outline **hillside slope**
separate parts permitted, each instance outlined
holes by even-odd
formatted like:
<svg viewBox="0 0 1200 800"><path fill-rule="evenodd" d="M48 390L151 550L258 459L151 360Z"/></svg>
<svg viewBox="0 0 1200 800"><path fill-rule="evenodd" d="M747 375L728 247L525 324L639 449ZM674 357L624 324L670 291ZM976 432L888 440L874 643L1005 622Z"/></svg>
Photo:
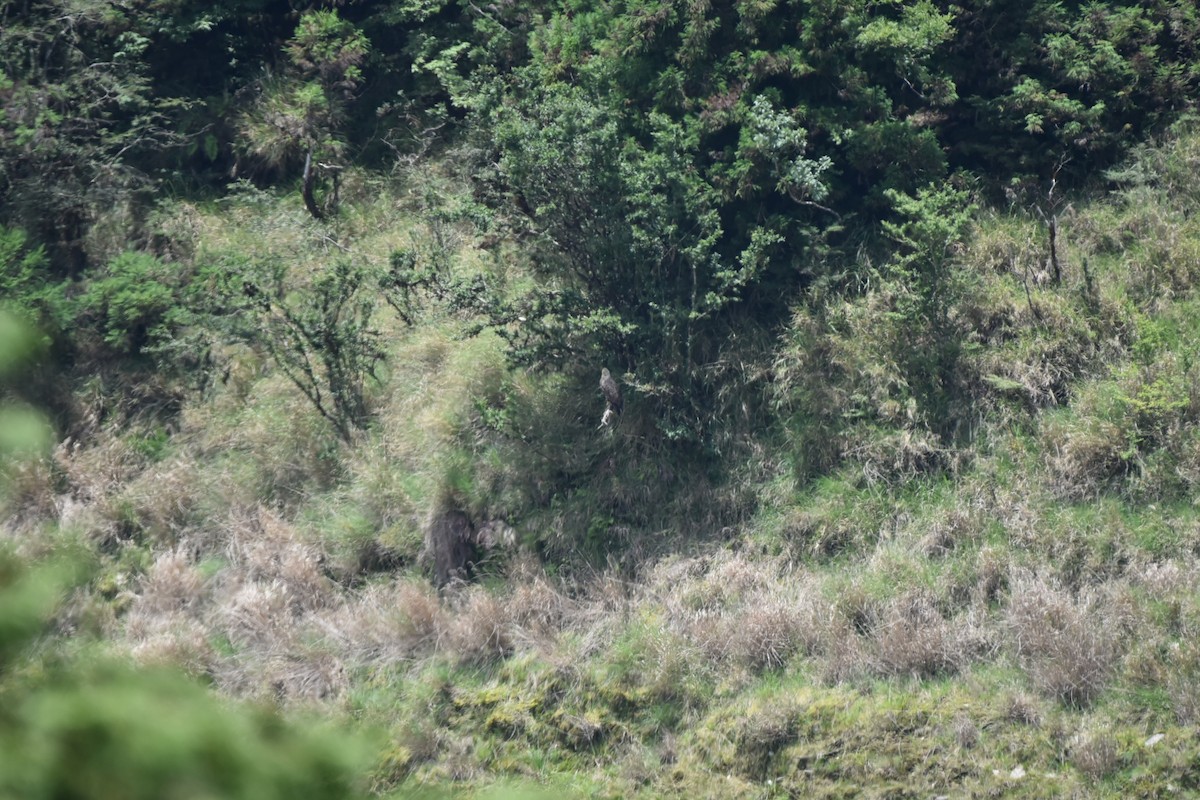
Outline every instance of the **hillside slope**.
<svg viewBox="0 0 1200 800"><path fill-rule="evenodd" d="M339 263L395 266L400 252L461 282L412 284L408 305L374 304L362 322L383 352L362 388L368 424L344 437L281 367L265 337L215 337L214 316L187 318L159 351L156 378L118 368L80 383L69 401L76 426L52 455L7 466L6 539L33 560L82 541L102 566L60 614L59 632L96 639L140 665L173 664L226 693L384 731L387 742L368 779L373 792L399 796L442 788L466 795L508 785L603 797L1163 796L1200 790L1199 514L1194 501L1200 476L1200 300L1193 289L1200 274L1200 134L1187 122L1107 176L1108 190L1058 208L1054 260L1046 220L1028 209L975 206L942 245L936 295L921 297L921 216L893 230L894 254L883 263L853 262L808 289L777 339L753 338L730 350L721 432L707 453L672 445L632 388L619 423L600 429L599 363L548 375L509 367L502 338L479 329L446 289L478 275L504 288L529 280L519 242L495 243L468 190L448 171L415 171L397 180L348 172L337 219L314 221L296 197L243 188L218 202L165 202L153 223L178 269L195 276L272 274L280 287L261 324L304 309L305 290ZM430 538L456 518L472 532L471 580L433 589ZM218 365L212 382L193 387L179 358L204 340Z"/></svg>

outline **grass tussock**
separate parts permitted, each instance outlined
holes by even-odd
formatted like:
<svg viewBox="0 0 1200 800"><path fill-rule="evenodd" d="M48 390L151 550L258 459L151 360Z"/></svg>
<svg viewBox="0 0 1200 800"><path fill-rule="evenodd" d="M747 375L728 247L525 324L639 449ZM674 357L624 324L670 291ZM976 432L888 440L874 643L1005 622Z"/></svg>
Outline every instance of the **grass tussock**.
<svg viewBox="0 0 1200 800"><path fill-rule="evenodd" d="M1090 588L1075 596L1039 576L1024 576L1013 582L1007 620L1017 657L1036 687L1048 696L1068 704L1083 707L1095 702L1108 686L1126 649L1136 621L1125 593L1116 588L1100 591Z"/></svg>

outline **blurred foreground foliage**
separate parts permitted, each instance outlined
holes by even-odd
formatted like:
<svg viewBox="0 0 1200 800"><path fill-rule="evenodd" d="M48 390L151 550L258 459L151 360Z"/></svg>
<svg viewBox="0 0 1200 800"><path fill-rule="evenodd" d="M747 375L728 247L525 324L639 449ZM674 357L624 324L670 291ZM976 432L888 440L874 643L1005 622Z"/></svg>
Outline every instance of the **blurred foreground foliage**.
<svg viewBox="0 0 1200 800"><path fill-rule="evenodd" d="M318 727L291 724L269 709L238 708L213 696L203 687L171 670L137 670L109 658L64 653L45 646L56 608L83 573L79 561L64 557L32 568L7 551L0 551L0 605L6 610L0 622L0 752L0 795L35 800L39 798L195 798L346 798L362 796L355 785L369 753L361 740Z"/></svg>

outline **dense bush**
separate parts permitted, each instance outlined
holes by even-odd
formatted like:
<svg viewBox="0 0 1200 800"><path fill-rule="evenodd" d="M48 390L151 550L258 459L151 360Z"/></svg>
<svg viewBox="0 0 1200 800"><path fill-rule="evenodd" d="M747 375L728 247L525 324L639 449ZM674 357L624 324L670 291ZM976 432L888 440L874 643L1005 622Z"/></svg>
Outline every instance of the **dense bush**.
<svg viewBox="0 0 1200 800"><path fill-rule="evenodd" d="M165 263L151 254L138 252L125 252L110 261L102 271L92 277L77 302L78 321L93 325L107 347L119 355L138 355L150 344L164 340L168 334L169 318L178 301L179 288L183 282L178 265Z"/></svg>
<svg viewBox="0 0 1200 800"><path fill-rule="evenodd" d="M71 317L64 284L53 280L49 270L48 259L44 247L32 246L25 232L18 229L0 228L0 298L0 302L8 312L17 315L28 324L35 326L50 334L62 331Z"/></svg>

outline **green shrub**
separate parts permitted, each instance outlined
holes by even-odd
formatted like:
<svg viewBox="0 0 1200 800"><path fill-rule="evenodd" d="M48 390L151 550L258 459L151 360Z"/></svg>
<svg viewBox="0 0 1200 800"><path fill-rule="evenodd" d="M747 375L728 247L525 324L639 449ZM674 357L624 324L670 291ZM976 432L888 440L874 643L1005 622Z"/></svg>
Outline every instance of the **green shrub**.
<svg viewBox="0 0 1200 800"><path fill-rule="evenodd" d="M283 288L282 273L267 274L258 282L252 273L244 276L242 306L246 317L234 320L237 336L264 348L287 377L333 427L344 442L350 442L354 430L363 428L369 420L364 388L367 377L375 378L375 366L384 356L381 331L372 323L376 307L374 276L369 266L341 259L319 273L308 287L288 294Z"/></svg>
<svg viewBox="0 0 1200 800"><path fill-rule="evenodd" d="M46 619L72 582L70 565L56 564L32 569L0 551L0 604L6 609L0 627L0 752L0 796L34 800L69 797L87 800L110 798L203 800L214 797L265 800L272 798L348 798L360 796L356 776L365 765L361 739L288 723L273 712L233 707L211 696L206 689L170 671L137 671L102 658L92 661L52 654L38 661L30 646L46 626Z"/></svg>
<svg viewBox="0 0 1200 800"><path fill-rule="evenodd" d="M71 317L65 290L67 284L50 280L49 260L43 247L32 247L25 232L18 229L0 228L0 305L29 324L39 327L50 336L67 327Z"/></svg>
<svg viewBox="0 0 1200 800"><path fill-rule="evenodd" d="M90 281L78 301L78 313L81 319L92 322L108 348L120 355L138 355L151 344L164 340L168 335L171 310L177 305L177 289L181 283L179 267L166 263L149 253L126 251L109 262L101 275Z"/></svg>

